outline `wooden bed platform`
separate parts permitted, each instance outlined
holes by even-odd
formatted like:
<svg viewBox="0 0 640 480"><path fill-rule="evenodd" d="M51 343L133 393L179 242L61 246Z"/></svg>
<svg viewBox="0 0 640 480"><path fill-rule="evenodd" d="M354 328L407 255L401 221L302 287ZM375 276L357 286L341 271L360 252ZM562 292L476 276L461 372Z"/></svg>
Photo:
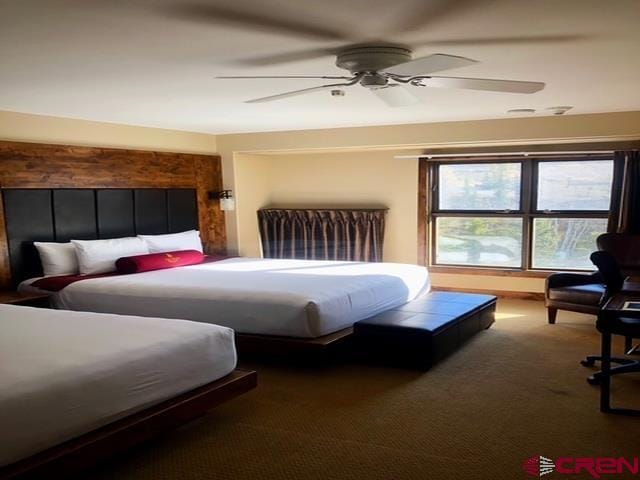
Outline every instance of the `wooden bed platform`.
<svg viewBox="0 0 640 480"><path fill-rule="evenodd" d="M0 479L49 478L68 478L106 458L130 448L158 434L175 428L205 414L210 409L224 402L240 395L256 387L257 383L257 375L255 371L246 371L237 369L225 377L141 411L10 465L0 468Z"/></svg>
<svg viewBox="0 0 640 480"><path fill-rule="evenodd" d="M353 328L349 327L330 334L315 338L299 338L280 336L245 334L236 333L235 337L238 354L241 359L256 357L281 360L294 358L303 360L318 361L324 360L332 353L347 345L350 341L353 334Z"/></svg>

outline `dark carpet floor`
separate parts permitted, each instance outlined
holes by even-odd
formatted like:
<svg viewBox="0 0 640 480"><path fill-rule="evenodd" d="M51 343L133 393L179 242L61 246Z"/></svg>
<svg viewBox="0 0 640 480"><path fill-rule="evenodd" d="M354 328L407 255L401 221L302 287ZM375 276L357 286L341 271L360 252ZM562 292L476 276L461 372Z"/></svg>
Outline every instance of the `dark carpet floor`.
<svg viewBox="0 0 640 480"><path fill-rule="evenodd" d="M500 300L496 324L491 329L474 337L465 347L427 373L352 364L315 368L249 364L259 372L259 388L222 406L200 420L115 459L85 478L135 480L194 479L509 479L526 478L521 465L530 456L636 456L640 419L600 414L598 410L598 390L585 382L589 370L578 364L583 355L599 351L599 341L592 316L560 312L557 325L547 325L542 302ZM640 408L640 376L628 375L614 380L614 402Z"/></svg>

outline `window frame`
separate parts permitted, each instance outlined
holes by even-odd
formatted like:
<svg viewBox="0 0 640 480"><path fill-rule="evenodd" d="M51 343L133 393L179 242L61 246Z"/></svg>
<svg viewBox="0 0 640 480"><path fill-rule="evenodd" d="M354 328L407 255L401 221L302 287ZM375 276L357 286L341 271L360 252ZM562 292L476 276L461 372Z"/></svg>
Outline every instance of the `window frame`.
<svg viewBox="0 0 640 480"><path fill-rule="evenodd" d="M492 272L503 275L523 273L527 276L544 276L551 271L585 272L590 270L580 269L533 267L534 243L534 223L536 218L585 218L608 219L609 210L538 210L538 194L539 164L547 162L598 161L607 160L613 162L613 153L589 154L554 155L530 154L526 156L518 155L511 156L446 158L435 160L420 159L420 169L423 173L419 176L427 190L424 199L427 203L427 207L417 209L426 223L425 228L419 228L419 235L424 235L425 241L418 244L424 244L424 252L421 257L425 265L441 271L464 271L468 273ZM504 218L513 217L522 219L521 267L436 263L437 243L437 232L436 223L438 217L453 218ZM521 165L520 186L520 204L518 210L471 210L439 209L440 165L483 164L511 163L517 163Z"/></svg>

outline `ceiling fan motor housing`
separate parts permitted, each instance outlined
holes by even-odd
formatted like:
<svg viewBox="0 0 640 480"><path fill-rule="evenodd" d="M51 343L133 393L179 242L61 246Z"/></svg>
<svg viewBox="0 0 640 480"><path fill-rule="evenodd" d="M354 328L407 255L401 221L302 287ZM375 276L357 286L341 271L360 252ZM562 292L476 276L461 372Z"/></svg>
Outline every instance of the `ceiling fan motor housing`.
<svg viewBox="0 0 640 480"><path fill-rule="evenodd" d="M411 60L412 52L410 48L398 45L382 45L355 46L346 48L338 52L336 64L339 68L348 70L352 73L376 72L383 69L406 62Z"/></svg>
<svg viewBox="0 0 640 480"><path fill-rule="evenodd" d="M366 74L361 78L359 83L363 86L369 88L377 88L385 86L388 84L388 80L385 76L378 74L373 73L371 74Z"/></svg>

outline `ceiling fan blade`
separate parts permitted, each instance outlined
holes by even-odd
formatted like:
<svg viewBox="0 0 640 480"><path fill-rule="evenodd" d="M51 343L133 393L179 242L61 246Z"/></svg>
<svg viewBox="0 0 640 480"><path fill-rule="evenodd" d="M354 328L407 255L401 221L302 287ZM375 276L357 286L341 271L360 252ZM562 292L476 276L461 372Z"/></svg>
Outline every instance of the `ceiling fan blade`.
<svg viewBox="0 0 640 480"><path fill-rule="evenodd" d="M466 89L525 94L531 94L541 90L545 87L545 83L541 82L490 79L430 76L421 81L425 86L432 87Z"/></svg>
<svg viewBox="0 0 640 480"><path fill-rule="evenodd" d="M445 40L436 40L414 43L413 46L443 46L492 45L543 44L552 44L576 42L593 38L593 35L588 35L577 34L573 35L545 35L523 36L490 37L472 38L457 38Z"/></svg>
<svg viewBox="0 0 640 480"><path fill-rule="evenodd" d="M350 80L354 77L338 76L317 76L295 75L283 75L281 76L217 76L213 78L220 79L322 79L345 80Z"/></svg>
<svg viewBox="0 0 640 480"><path fill-rule="evenodd" d="M468 58L457 56L442 54L435 54L419 58L389 67L380 71L400 76L412 76L427 75L431 73L450 69L462 67L476 63L477 61Z"/></svg>
<svg viewBox="0 0 640 480"><path fill-rule="evenodd" d="M181 4L174 4L164 9L169 16L195 22L210 24L238 26L249 29L273 32L298 37L326 40L348 40L347 36L342 32L333 29L325 25L321 26L316 24L287 19L275 13L269 14L251 12L220 5L214 5L204 2L190 2Z"/></svg>
<svg viewBox="0 0 640 480"><path fill-rule="evenodd" d="M248 58L234 62L241 65L256 66L268 66L314 59L328 56L332 56L336 54L336 49L328 48L319 48L317 49L312 49L282 53L270 55Z"/></svg>
<svg viewBox="0 0 640 480"><path fill-rule="evenodd" d="M401 107L414 105L422 101L409 90L398 84L391 84L384 87L370 89L370 91L386 104L391 107Z"/></svg>
<svg viewBox="0 0 640 480"><path fill-rule="evenodd" d="M415 8L408 10L409 13L392 27L391 33L404 33L420 29L424 29L438 23L447 18L455 15L474 4L482 3L485 0L422 0L421 2L417 2Z"/></svg>
<svg viewBox="0 0 640 480"><path fill-rule="evenodd" d="M279 94L259 98L246 101L244 103L252 104L259 103L264 103L283 99L323 90L338 88L338 86L334 85L325 85L321 86L313 87L297 90L291 91ZM341 87L345 85L340 85Z"/></svg>

